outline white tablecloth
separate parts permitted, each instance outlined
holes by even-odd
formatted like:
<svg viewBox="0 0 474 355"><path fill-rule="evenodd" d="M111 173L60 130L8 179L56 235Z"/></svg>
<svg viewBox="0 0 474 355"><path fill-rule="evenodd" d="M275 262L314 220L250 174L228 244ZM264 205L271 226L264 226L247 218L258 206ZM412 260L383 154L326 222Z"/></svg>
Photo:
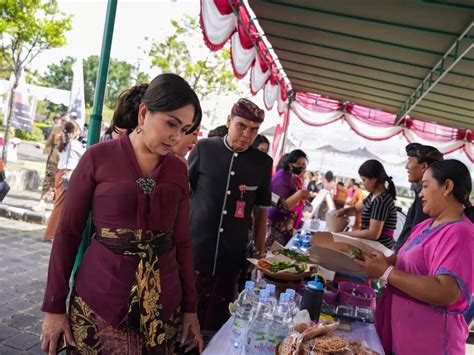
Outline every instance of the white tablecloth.
<svg viewBox="0 0 474 355"><path fill-rule="evenodd" d="M243 351L241 352L234 349L230 340L232 320L231 317L212 339L204 351L202 355L243 355ZM337 331L340 335L347 339L359 339L364 340L371 349L378 352L379 354L384 355L385 354L381 343L373 324L351 323L352 328L351 332Z"/></svg>

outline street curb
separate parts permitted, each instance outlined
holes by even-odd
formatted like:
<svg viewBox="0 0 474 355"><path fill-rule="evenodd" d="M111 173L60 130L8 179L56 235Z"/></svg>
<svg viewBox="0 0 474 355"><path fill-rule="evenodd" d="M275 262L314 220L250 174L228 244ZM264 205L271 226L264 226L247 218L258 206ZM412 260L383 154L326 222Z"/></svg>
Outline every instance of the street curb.
<svg viewBox="0 0 474 355"><path fill-rule="evenodd" d="M47 225L51 212L47 211L48 212L34 212L27 209L9 206L4 204L0 204L0 217L8 218L36 224Z"/></svg>

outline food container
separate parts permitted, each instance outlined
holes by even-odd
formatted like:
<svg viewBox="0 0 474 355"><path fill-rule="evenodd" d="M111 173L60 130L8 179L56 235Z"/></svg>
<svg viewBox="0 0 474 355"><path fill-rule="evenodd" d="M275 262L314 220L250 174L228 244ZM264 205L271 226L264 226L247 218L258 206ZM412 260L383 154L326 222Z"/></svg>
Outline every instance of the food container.
<svg viewBox="0 0 474 355"><path fill-rule="evenodd" d="M362 307L366 307L370 308L375 309L376 295L374 290L368 286L360 284L348 282L339 282L339 289L340 292L339 297L339 303L342 304Z"/></svg>
<svg viewBox="0 0 474 355"><path fill-rule="evenodd" d="M326 286L326 288L324 292L323 300L326 304L331 305L337 304L338 302L339 295L340 291L336 288L331 286Z"/></svg>
<svg viewBox="0 0 474 355"><path fill-rule="evenodd" d="M354 307L350 305L339 305L336 309L336 315L340 316L349 317L353 317L355 312Z"/></svg>
<svg viewBox="0 0 474 355"><path fill-rule="evenodd" d="M348 225L349 221L348 218L336 217L334 211L330 211L326 213L325 220L327 225L327 229L331 232L335 233L339 233L344 231Z"/></svg>

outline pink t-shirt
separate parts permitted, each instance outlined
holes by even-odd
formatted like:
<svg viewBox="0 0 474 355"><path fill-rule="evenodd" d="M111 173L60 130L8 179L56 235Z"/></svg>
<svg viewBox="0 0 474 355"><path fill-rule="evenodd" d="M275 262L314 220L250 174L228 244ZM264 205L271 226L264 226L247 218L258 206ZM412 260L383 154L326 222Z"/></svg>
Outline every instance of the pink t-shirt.
<svg viewBox="0 0 474 355"><path fill-rule="evenodd" d="M463 317L463 313L468 306L473 293L474 277L474 230L473 223L464 215L461 220L447 223L431 228L433 219L429 219L418 224L413 230L411 235L398 254L396 267L410 274L428 276L449 275L455 278L461 290L461 295L455 304L445 307L431 305L415 299L396 289L393 294L391 312L391 322L394 353L406 355L414 354L465 354L465 346L468 333L467 325Z"/></svg>

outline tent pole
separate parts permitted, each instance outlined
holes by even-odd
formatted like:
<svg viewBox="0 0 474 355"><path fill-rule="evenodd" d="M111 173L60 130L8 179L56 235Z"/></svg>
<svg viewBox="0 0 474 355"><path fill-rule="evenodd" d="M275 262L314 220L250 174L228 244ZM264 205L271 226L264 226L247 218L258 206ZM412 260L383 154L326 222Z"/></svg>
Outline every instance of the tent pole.
<svg viewBox="0 0 474 355"><path fill-rule="evenodd" d="M105 90L110 57L111 48L113 36L117 5L118 0L109 0L107 7L103 38L97 78L92 112L89 123L87 145L89 147L99 141ZM85 251L88 246L91 233L92 220L90 215L89 217L82 235L82 241L77 254L71 277L73 282L76 270L79 266Z"/></svg>
<svg viewBox="0 0 474 355"><path fill-rule="evenodd" d="M87 143L88 147L98 142L99 140L102 117L105 89L109 64L110 54L112 42L117 4L117 0L109 0L108 2L103 39L98 71L95 93L92 112L90 119L89 126Z"/></svg>
<svg viewBox="0 0 474 355"><path fill-rule="evenodd" d="M291 107L292 99L292 92L290 92L289 95L288 100L287 111L286 116L284 122L284 133L282 141L281 150L281 155L283 156L285 149L287 137L287 133L289 124Z"/></svg>

